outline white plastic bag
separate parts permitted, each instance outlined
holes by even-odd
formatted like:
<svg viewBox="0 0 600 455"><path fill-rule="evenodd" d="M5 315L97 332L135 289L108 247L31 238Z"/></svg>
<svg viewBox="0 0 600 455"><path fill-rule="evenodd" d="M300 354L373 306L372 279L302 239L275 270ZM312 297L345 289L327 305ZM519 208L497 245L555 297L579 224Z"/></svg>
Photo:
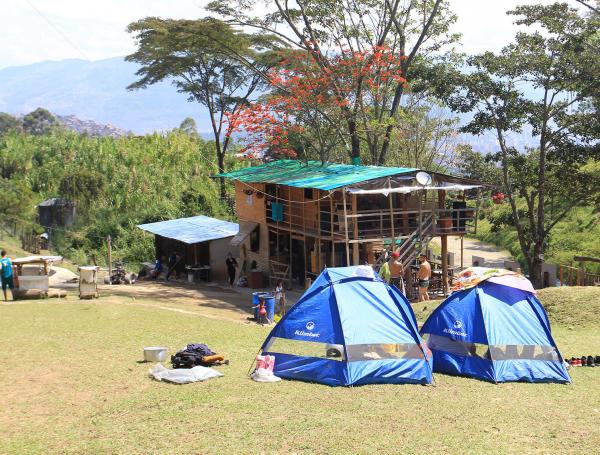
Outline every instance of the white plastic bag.
<svg viewBox="0 0 600 455"><path fill-rule="evenodd" d="M276 382L281 381L281 378L274 375L272 371L262 368L258 368L251 374L251 378L255 381L260 382Z"/></svg>
<svg viewBox="0 0 600 455"><path fill-rule="evenodd" d="M203 381L211 378L224 376L223 374L213 369L201 366L197 366L190 369L166 369L162 364L157 364L149 370L149 376L154 379L160 381L165 381L180 384L192 383L194 382Z"/></svg>

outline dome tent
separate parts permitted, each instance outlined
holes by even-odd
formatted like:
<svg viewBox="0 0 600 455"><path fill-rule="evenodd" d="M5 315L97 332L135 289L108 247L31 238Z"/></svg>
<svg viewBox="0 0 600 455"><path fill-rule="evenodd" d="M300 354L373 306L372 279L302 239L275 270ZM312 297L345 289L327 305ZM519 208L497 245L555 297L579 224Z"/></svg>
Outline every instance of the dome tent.
<svg viewBox="0 0 600 455"><path fill-rule="evenodd" d="M494 382L518 381L537 382L570 382L563 360L551 335L549 320L529 281L519 275L506 271L494 270L474 281L472 285L450 295L430 316L422 327L421 332L433 354L435 372L467 376Z"/></svg>
<svg viewBox="0 0 600 455"><path fill-rule="evenodd" d="M344 385L359 385L373 383L430 383L432 379L431 354L425 355L424 345L419 335L415 317L407 300L395 287L391 287L374 274L370 267L361 266L325 269L300 299L285 315L273 329L261 347L262 353L276 356L274 374L283 378L317 382L333 386Z"/></svg>

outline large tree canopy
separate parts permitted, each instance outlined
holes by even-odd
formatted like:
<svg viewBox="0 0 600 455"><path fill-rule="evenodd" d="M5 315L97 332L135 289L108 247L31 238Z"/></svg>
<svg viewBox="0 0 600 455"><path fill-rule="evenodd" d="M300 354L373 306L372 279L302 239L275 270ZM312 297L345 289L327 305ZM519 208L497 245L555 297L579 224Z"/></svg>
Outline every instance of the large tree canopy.
<svg viewBox="0 0 600 455"><path fill-rule="evenodd" d="M538 31L518 33L514 42L497 54L489 52L469 58L467 72L448 79L440 91L450 90L451 94L446 97L449 106L456 111L473 113L472 119L462 130L476 135L492 130L497 138L499 150L495 157L502 167L502 182L511 206L514 225L533 283L540 286L542 280L541 268L548 237L555 226L568 211L575 206L597 200L600 187L594 164L600 153L598 129L600 119L593 99L600 89L599 79L591 73L599 68L600 54L591 50L598 37L598 21L581 16L579 12L562 2L546 6L522 6L509 13L518 17L517 22ZM537 148L520 150L510 144L508 137L509 132L520 132L526 124L530 127L538 141Z"/></svg>
<svg viewBox="0 0 600 455"><path fill-rule="evenodd" d="M450 13L447 0L371 0L360 2L349 0L296 0L292 2L268 1L259 3L254 0L216 0L209 5L209 9L219 14L230 23L253 28L275 35L291 48L305 53L312 61L321 78L323 91L337 102L336 112L327 112L333 127L341 120L345 126L349 155L356 162L360 161L361 153L373 164L384 164L393 139L393 133L398 123L398 115L402 108L402 98L407 88L406 79L410 82L417 64L426 56L430 57L456 38L448 32L456 17ZM361 72L361 68L368 67L379 54L377 49L383 49L398 63L393 70L403 80L392 78L378 82L378 97L364 97L370 89L366 81L372 74ZM335 77L341 58L352 63L354 56L364 56L354 73L354 79L350 85L345 76ZM252 14L254 7L264 12L259 16Z"/></svg>
<svg viewBox="0 0 600 455"><path fill-rule="evenodd" d="M278 40L264 33L254 35L242 32L221 21L210 18L195 20L178 20L149 17L128 25L128 31L135 35L138 47L136 52L126 57L126 60L142 64L137 74L141 78L130 85L128 89L141 89L162 81L169 80L183 93L187 94L190 101L197 102L206 107L208 111L214 138L218 168L223 173L225 164L224 157L232 141L227 133L226 112L235 112L255 95L264 79L264 70L269 65L266 51L277 45ZM222 184L222 196L225 191Z"/></svg>

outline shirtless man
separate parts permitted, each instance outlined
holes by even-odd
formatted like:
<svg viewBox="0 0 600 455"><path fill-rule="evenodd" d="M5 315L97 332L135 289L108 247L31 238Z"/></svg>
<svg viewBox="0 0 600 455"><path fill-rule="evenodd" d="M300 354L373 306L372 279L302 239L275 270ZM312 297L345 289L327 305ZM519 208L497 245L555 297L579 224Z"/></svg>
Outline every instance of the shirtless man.
<svg viewBox="0 0 600 455"><path fill-rule="evenodd" d="M388 260L388 265L390 272L390 284L396 286L404 294L404 285L403 281L404 271L402 263L399 259L400 254L397 252L393 252L389 261Z"/></svg>
<svg viewBox="0 0 600 455"><path fill-rule="evenodd" d="M422 254L419 256L420 266L417 275L419 290L419 301L429 301L430 299L429 295L427 291L429 285L429 281L431 276L431 266L427 260L427 257Z"/></svg>

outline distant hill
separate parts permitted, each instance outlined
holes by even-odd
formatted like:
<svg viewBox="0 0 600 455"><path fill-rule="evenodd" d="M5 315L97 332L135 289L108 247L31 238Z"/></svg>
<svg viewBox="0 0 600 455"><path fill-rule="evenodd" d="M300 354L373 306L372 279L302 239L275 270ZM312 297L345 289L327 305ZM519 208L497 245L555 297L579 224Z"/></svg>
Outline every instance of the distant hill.
<svg viewBox="0 0 600 455"><path fill-rule="evenodd" d="M185 117L195 118L200 135L211 137L211 130L206 110L197 103L191 103L168 82L155 85L145 90L127 91L126 87L136 79L137 64L126 62L121 57L95 61L88 61L77 59L41 62L30 65L0 69L0 111L16 115L22 115L42 106L57 115L65 117L74 116L82 121L91 121L138 134L169 130L178 126ZM460 140L471 144L477 150L485 153L497 151L496 141L492 133L476 137L461 134ZM531 134L526 130L522 134L514 136L512 143L520 147L532 144Z"/></svg>
<svg viewBox="0 0 600 455"><path fill-rule="evenodd" d="M155 131L169 130L179 125L184 118L189 116L196 120L199 131L208 133L210 129L205 110L196 103L187 102L186 96L177 92L173 86L168 83L158 84L146 90L129 91L125 88L135 80L136 64L125 62L122 57L117 57L93 62L75 59L44 62L23 66L0 69L0 112L7 112L14 115L25 114L39 107L43 107L60 116L73 115L82 120L91 120L103 124L108 124L139 134Z"/></svg>
<svg viewBox="0 0 600 455"><path fill-rule="evenodd" d="M104 136L117 137L126 135L128 132L112 125L99 123L92 120L83 120L73 115L63 116L57 114L56 116L60 124L61 124L68 129L75 131L82 134L85 133L91 136Z"/></svg>

